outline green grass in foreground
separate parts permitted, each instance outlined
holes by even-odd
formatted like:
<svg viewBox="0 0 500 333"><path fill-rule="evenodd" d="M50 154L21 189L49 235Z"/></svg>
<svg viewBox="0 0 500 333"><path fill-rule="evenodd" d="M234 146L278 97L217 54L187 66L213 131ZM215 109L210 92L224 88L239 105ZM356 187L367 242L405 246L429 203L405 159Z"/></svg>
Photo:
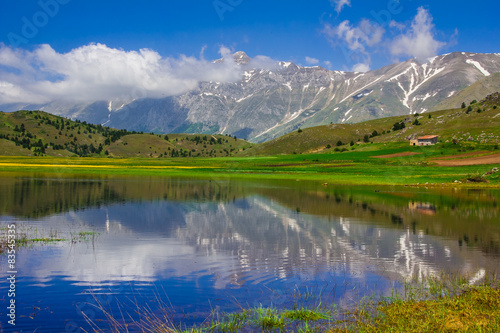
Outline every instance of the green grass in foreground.
<svg viewBox="0 0 500 333"><path fill-rule="evenodd" d="M381 305L377 310L377 315L365 315L361 313L354 314L355 323L345 328L331 330L331 332L500 332L500 290L485 286L480 286L465 291L461 295L454 297L445 297L433 300L413 301L402 301L391 304Z"/></svg>
<svg viewBox="0 0 500 333"><path fill-rule="evenodd" d="M363 300L356 308L345 311L339 310L335 305L310 308L296 307L292 309L280 309L263 307L244 309L236 313L222 314L215 312L201 326L188 329L180 329L170 321L169 310L161 306L163 313L159 316L149 308L133 310L142 316L139 321L126 323L127 313L120 311L122 318L116 318L106 311L101 303L96 307L107 315L109 328L103 328L103 322L96 323L87 318L94 332L130 332L134 331L168 333L243 332L254 331L271 332L325 332L338 333L371 332L500 332L500 295L499 282L496 276L486 275L481 284L474 286L469 285L467 276L453 277L443 275L439 277L431 277L422 282L406 282L403 294L394 292L393 297Z"/></svg>

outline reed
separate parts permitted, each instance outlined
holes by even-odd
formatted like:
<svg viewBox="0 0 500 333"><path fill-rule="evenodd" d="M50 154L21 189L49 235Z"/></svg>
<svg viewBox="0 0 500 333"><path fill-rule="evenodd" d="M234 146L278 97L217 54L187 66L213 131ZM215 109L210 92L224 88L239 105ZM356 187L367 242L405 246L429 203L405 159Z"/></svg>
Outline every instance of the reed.
<svg viewBox="0 0 500 333"><path fill-rule="evenodd" d="M118 315L114 315L107 310L105 306L96 299L95 308L105 315L108 328L104 329L101 322L97 323L85 317L93 332L143 332L176 333L235 332L262 331L267 332L298 332L302 333L319 332L344 333L365 332L500 332L500 280L496 273L485 273L479 277L472 277L464 275L443 274L405 281L401 290L393 289L391 297L365 297L354 308L341 310L335 305L323 306L319 304L314 308L298 307L291 309L281 309L261 306L245 309L232 313L222 313L214 310L199 327L182 328L173 321L172 307L167 305L158 298L155 308L137 306L131 314L119 307Z"/></svg>

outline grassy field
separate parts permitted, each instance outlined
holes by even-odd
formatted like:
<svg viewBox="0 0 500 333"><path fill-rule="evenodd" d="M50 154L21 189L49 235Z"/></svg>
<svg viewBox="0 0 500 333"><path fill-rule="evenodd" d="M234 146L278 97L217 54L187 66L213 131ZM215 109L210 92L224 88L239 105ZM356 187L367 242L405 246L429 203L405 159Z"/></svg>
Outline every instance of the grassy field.
<svg viewBox="0 0 500 333"><path fill-rule="evenodd" d="M449 161L461 161L486 156L496 158L498 152L483 146L466 153L459 147L450 143L429 147L411 147L405 143L367 143L354 145L349 151L317 154L295 154L287 155L211 158L177 158L161 159L139 158L120 159L114 158L98 158L18 157L6 156L0 158L0 171L15 172L21 171L60 174L154 175L217 178L237 177L242 178L312 180L330 184L376 185L397 185L466 186L500 187L499 172L488 174L498 163L460 166L439 166L440 159L445 158ZM385 155L392 155L396 157L376 158Z"/></svg>

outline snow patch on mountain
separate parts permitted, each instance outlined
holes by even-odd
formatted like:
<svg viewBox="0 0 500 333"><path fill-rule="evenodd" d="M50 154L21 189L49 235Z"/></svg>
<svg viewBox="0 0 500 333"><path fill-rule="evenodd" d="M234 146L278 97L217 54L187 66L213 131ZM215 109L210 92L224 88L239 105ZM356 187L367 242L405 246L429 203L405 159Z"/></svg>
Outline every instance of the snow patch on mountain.
<svg viewBox="0 0 500 333"><path fill-rule="evenodd" d="M396 80L400 79L398 78L405 75L413 68L411 67L410 67L403 72L394 76L384 82L390 82Z"/></svg>
<svg viewBox="0 0 500 333"><path fill-rule="evenodd" d="M371 90L367 92L363 92L358 94L354 96L353 97L357 99L359 99L370 95L374 90Z"/></svg>
<svg viewBox="0 0 500 333"><path fill-rule="evenodd" d="M426 75L424 73L424 78L419 84L418 81L419 74L416 67L414 63L411 63L412 67L414 71L411 75L410 80L410 84L408 88L409 89L405 89L401 83L402 82L398 82L399 87L403 91L404 95L402 102L404 106L411 110L411 108L408 103L409 99L421 86L427 82L432 78L442 72L446 68L444 67L435 69L431 71Z"/></svg>
<svg viewBox="0 0 500 333"><path fill-rule="evenodd" d="M466 60L467 63L472 65L476 67L482 74L486 76L490 76L491 74L485 69L482 66L479 62L469 59Z"/></svg>
<svg viewBox="0 0 500 333"><path fill-rule="evenodd" d="M249 95L240 99L236 100L236 103L239 103L255 95L253 93Z"/></svg>
<svg viewBox="0 0 500 333"><path fill-rule="evenodd" d="M364 90L370 86L375 84L377 82L383 78L382 76L369 83L363 87L350 94L342 100L339 102L342 103L348 99L349 98L355 95Z"/></svg>

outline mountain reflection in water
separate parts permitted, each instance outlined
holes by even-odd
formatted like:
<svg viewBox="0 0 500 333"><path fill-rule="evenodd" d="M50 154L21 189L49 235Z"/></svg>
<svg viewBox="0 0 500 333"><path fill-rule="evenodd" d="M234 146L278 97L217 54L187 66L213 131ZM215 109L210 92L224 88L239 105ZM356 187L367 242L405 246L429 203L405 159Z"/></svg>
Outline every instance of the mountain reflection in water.
<svg viewBox="0 0 500 333"><path fill-rule="evenodd" d="M120 292L113 292L118 299L139 292L146 298L155 294L159 285L172 304L186 313L209 312L214 304L228 310L236 310L235 299L241 304L281 304L293 301L293 292L304 287L316 288L329 301L346 304L366 295L390 294L394 281L448 271L475 274L498 270L500 259L500 228L498 209L499 191L409 188L323 187L319 184L302 182L215 180L189 180L165 178L146 178L56 179L35 175L31 177L12 175L0 178L1 224L16 222L19 230L26 233L72 235L82 230L92 230L100 234L86 241L40 244L21 249L18 254L19 286L23 293L20 308L30 308L45 293L64 287L66 294L44 300L47 309L60 308L65 316L79 323L84 322L71 304L85 301L84 292L90 288L106 293L107 288L121 287ZM38 326L57 329L55 321L47 314ZM365 290L355 295L347 286L364 286ZM134 290L125 292L123 286L129 284ZM7 265L2 255L0 264Z"/></svg>

